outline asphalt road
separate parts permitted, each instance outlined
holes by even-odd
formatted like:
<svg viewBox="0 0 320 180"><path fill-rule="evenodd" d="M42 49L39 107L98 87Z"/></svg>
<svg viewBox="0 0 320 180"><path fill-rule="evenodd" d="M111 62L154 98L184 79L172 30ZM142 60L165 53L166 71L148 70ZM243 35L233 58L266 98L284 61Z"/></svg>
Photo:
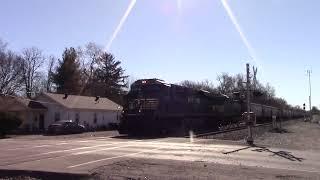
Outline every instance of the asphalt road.
<svg viewBox="0 0 320 180"><path fill-rule="evenodd" d="M0 169L29 170L57 172L72 173L89 173L92 169L111 164L125 160L136 159L147 159L170 160L189 162L201 162L216 163L226 165L239 165L255 167L270 168L318 173L320 166L320 158L319 153L311 151L304 151L266 147L249 147L240 143L230 143L227 141L219 141L203 139L177 138L136 139L130 139L123 137L109 137L99 136L91 137L59 138L39 136L33 136L33 138L24 137L4 139L0 139Z"/></svg>

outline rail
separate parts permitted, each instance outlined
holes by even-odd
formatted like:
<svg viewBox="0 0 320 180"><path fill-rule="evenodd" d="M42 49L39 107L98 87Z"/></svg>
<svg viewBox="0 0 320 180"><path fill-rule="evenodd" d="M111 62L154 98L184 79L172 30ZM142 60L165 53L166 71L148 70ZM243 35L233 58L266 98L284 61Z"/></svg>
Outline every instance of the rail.
<svg viewBox="0 0 320 180"><path fill-rule="evenodd" d="M247 126L240 126L242 127L237 127L224 130L213 131L205 133L198 134L194 135L194 137L199 138L203 138L203 137L215 135L220 134L236 131L243 130L247 128ZM257 124L253 126L254 128L264 126L269 126L271 125L272 127L272 122L266 122L268 123ZM300 118L297 118L293 119L289 119L280 121L283 123L288 121L297 120L304 120Z"/></svg>
<svg viewBox="0 0 320 180"><path fill-rule="evenodd" d="M232 128L224 130L215 131L204 133L198 134L193 136L199 138L209 136L220 134L236 131L243 130L247 128L247 126L242 126L240 127ZM269 123L257 124L253 126L254 128L262 126L265 126L272 125L272 123L268 122Z"/></svg>

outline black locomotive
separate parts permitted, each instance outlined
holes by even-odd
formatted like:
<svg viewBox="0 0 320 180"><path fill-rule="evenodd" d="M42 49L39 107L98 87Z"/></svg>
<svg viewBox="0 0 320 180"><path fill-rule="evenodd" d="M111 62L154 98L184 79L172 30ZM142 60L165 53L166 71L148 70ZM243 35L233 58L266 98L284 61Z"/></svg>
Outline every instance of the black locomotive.
<svg viewBox="0 0 320 180"><path fill-rule="evenodd" d="M219 94L215 94L202 90L197 90L173 84L168 84L161 80L157 79L143 79L135 81L131 86L131 89L125 98L125 103L119 127L119 134L146 134L175 133L182 134L191 130L195 131L216 130L222 127L233 125L239 126L243 124L242 115L246 110L245 105L241 100L232 98ZM283 118L291 118L303 116L303 111L283 110L273 107L251 103L251 109L255 114L258 122L270 121L273 115Z"/></svg>

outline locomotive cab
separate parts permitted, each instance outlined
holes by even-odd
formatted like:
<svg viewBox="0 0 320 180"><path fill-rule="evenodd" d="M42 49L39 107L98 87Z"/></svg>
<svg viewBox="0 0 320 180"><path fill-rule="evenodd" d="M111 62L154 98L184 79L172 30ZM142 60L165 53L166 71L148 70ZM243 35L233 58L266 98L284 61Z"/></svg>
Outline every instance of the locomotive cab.
<svg viewBox="0 0 320 180"><path fill-rule="evenodd" d="M162 106L162 102L169 94L169 87L171 86L158 79L141 79L143 80L138 80L133 83L129 92L125 97L125 103L122 116L120 123L120 133L128 133L123 130L129 130L129 132L141 133L145 133L145 131L152 131L157 128L157 122L158 116Z"/></svg>

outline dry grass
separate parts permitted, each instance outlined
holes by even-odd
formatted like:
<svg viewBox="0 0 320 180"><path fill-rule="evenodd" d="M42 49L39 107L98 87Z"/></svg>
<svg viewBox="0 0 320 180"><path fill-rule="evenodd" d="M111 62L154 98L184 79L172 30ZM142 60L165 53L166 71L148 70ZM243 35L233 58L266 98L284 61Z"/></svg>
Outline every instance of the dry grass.
<svg viewBox="0 0 320 180"><path fill-rule="evenodd" d="M289 124L283 127L287 132L287 133L268 132L257 138L255 142L261 144L273 147L278 147L294 149L305 150L320 150L320 125L315 123L305 122L301 121L297 121L297 122Z"/></svg>

